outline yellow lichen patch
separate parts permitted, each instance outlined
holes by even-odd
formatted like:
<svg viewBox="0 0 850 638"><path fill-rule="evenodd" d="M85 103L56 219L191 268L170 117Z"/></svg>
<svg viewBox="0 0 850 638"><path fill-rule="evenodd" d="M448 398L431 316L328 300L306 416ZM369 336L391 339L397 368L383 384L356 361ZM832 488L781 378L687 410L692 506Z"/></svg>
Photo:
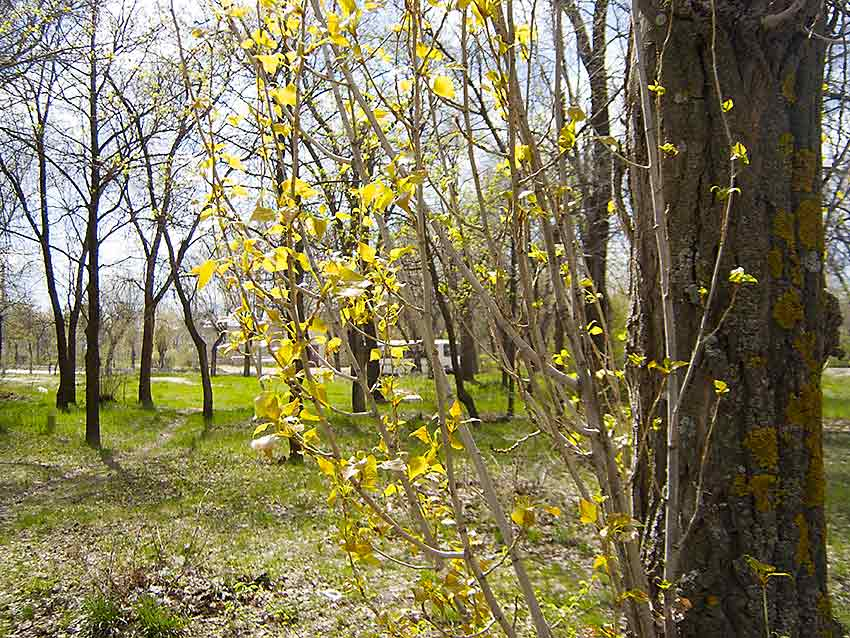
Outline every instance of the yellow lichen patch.
<svg viewBox="0 0 850 638"><path fill-rule="evenodd" d="M797 210L797 215L799 223L799 236L801 244L810 250L823 250L824 236L822 216L822 209L819 200L811 198L802 200Z"/></svg>
<svg viewBox="0 0 850 638"><path fill-rule="evenodd" d="M834 634L831 628L833 625L833 618L831 602L827 594L822 593L818 596L817 605L817 611L819 618L823 624L823 628L819 634L825 638L834 638Z"/></svg>
<svg viewBox="0 0 850 638"><path fill-rule="evenodd" d="M807 506L814 507L823 507L825 487L821 421L822 395L820 387L815 384L807 384L796 394L792 396L786 409L786 416L789 422L803 428L806 434L805 444L808 455L808 468L806 474L806 481L804 501Z"/></svg>
<svg viewBox="0 0 850 638"><path fill-rule="evenodd" d="M793 134L789 132L785 132L779 136L778 143L778 150L783 156L788 157L792 155L794 151L795 140Z"/></svg>
<svg viewBox="0 0 850 638"><path fill-rule="evenodd" d="M744 445L749 450L752 457L757 465L764 469L771 470L776 470L778 463L778 445L776 428L772 426L756 427L748 433L745 439Z"/></svg>
<svg viewBox="0 0 850 638"><path fill-rule="evenodd" d="M799 260L791 260L789 267L789 278L792 283L797 286L802 286L802 270L800 265Z"/></svg>
<svg viewBox="0 0 850 638"><path fill-rule="evenodd" d="M747 496L750 492L749 487L746 476L739 474L735 476L732 487L732 494L736 496L741 497Z"/></svg>
<svg viewBox="0 0 850 638"><path fill-rule="evenodd" d="M810 551L810 543L809 526L804 514L800 513L795 517L794 521L799 531L799 537L795 556L797 564L805 567L811 576L814 572L814 567Z"/></svg>
<svg viewBox="0 0 850 638"><path fill-rule="evenodd" d="M783 255L781 250L774 247L768 253L768 264L771 275L775 280L781 277L783 273Z"/></svg>
<svg viewBox="0 0 850 638"><path fill-rule="evenodd" d="M792 71L787 74L783 79L782 86L782 94L788 102L792 104L796 102L797 99L795 89L796 77L796 73Z"/></svg>
<svg viewBox="0 0 850 638"><path fill-rule="evenodd" d="M792 176L792 189L799 192L810 193L813 191L814 184L817 168L817 154L808 149L801 149L795 154Z"/></svg>
<svg viewBox="0 0 850 638"><path fill-rule="evenodd" d="M811 372L815 372L820 366L815 356L816 340L816 334L809 332L803 332L794 339L793 346L795 350L799 353L802 359Z"/></svg>
<svg viewBox="0 0 850 638"><path fill-rule="evenodd" d="M749 368L764 368L767 364L767 360L765 356L759 355L752 355L747 362Z"/></svg>
<svg viewBox="0 0 850 638"><path fill-rule="evenodd" d="M806 487L804 501L807 506L812 507L823 507L825 500L825 484L824 465L820 427L817 432L813 432L807 437L806 444L809 451L809 465L806 476Z"/></svg>
<svg viewBox="0 0 850 638"><path fill-rule="evenodd" d="M804 316L799 292L795 289L791 289L782 294L776 302L773 311L773 316L777 323L782 327L789 330L793 328Z"/></svg>
<svg viewBox="0 0 850 638"><path fill-rule="evenodd" d="M752 477L749 482L749 490L755 500L756 509L760 512L769 512L772 508L772 490L777 480L775 476L770 474L759 474Z"/></svg>
<svg viewBox="0 0 850 638"><path fill-rule="evenodd" d="M822 395L820 390L815 384L806 384L801 388L800 392L795 394L790 398L786 410L786 417L790 423L800 426L807 432L811 433L818 429L820 424L821 407Z"/></svg>
<svg viewBox="0 0 850 638"><path fill-rule="evenodd" d="M794 246L795 242L794 220L792 215L788 212L780 209L776 211L773 223L773 231L776 237L783 239L790 247Z"/></svg>

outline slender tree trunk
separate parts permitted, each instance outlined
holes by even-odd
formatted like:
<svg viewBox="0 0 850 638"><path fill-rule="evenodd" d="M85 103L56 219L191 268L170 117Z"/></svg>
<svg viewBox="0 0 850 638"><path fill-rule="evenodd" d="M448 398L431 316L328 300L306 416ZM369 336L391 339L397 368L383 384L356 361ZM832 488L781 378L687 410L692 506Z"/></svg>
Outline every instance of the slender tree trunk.
<svg viewBox="0 0 850 638"><path fill-rule="evenodd" d="M426 257L432 281L436 301L445 325L452 364L452 372L455 382L457 398L466 408L472 418L479 419L479 414L473 398L466 390L459 349L457 342L454 323L448 303L438 284L439 279L434 261L433 252L430 243L426 243L427 249Z"/></svg>
<svg viewBox="0 0 850 638"><path fill-rule="evenodd" d="M152 372L154 348L156 304L153 303L153 299L146 289L143 316L143 324L141 346L141 354L139 364L138 402L145 408L152 408L154 404L152 394Z"/></svg>
<svg viewBox="0 0 850 638"><path fill-rule="evenodd" d="M676 144L679 154L662 159L661 170L671 256L671 291L680 357L692 352L704 311L708 313L706 338L679 412L679 492L671 496L679 503L681 532L694 523L677 569L677 594L688 601L682 608L677 632L684 638L714 636L737 638L840 636L831 614L827 586L821 405L821 367L835 338L822 328L834 322L824 288L821 201L821 91L825 44L803 33L803 25L816 24L821 2L808 0L780 27L768 30L756 8L728 0L677 6L672 25L658 18L670 16L663 6L643 2L639 25L647 46L642 52L649 79L665 88L658 113L660 141ZM636 216L633 268L631 351L658 362L664 359L664 339L658 283L659 269L651 201L646 172L634 172L632 182ZM650 454L641 458L635 501L636 517L646 520L644 547L650 571L663 559L665 456L666 441L650 433ZM710 309L700 289L710 287L726 202L716 191L730 184L730 148L735 142L746 146L749 162L738 161L740 194L734 195L716 297ZM632 404L638 438L666 408L651 409L661 375L645 367L631 370L639 385ZM739 286L731 312L716 330L735 293L727 275L738 266L758 279L758 285ZM788 575L768 579L766 605L750 557ZM640 107L632 109L634 138L639 162L647 161ZM708 443L716 395L713 384L716 378L728 384ZM712 61L711 6L717 6L716 67ZM701 508L696 506L702 454L706 451ZM731 99L734 105L727 113L731 140L724 127L720 102ZM659 48L669 35L661 74L656 80ZM723 95L715 90L715 68ZM790 3L775 3L777 12Z"/></svg>
<svg viewBox="0 0 850 638"><path fill-rule="evenodd" d="M363 336L359 331L349 327L348 334L349 346L358 366L362 369L366 369L369 357L369 350L366 348ZM353 412L362 412L366 411L366 398L361 386L357 381L352 381L351 388L351 403ZM352 375L354 375L355 366L355 362L352 362Z"/></svg>
<svg viewBox="0 0 850 638"><path fill-rule="evenodd" d="M472 325L472 317L467 315L467 322L461 323L459 327L460 337L460 364L462 377L467 381L475 381L475 375L479 372L479 366L478 353L474 337L467 327L467 325Z"/></svg>
<svg viewBox="0 0 850 638"><path fill-rule="evenodd" d="M245 345L246 350L245 351L243 359L243 364L242 377L251 377L251 353L252 349L250 341L247 341Z"/></svg>
<svg viewBox="0 0 850 638"><path fill-rule="evenodd" d="M218 349L228 334L224 331L221 331L214 342L212 348L210 355L211 359L210 366L210 373L212 377L217 376Z"/></svg>
<svg viewBox="0 0 850 638"><path fill-rule="evenodd" d="M100 399L100 361L99 342L101 315L99 290L99 245L98 230L99 204L101 184L101 171L99 153L99 131L97 67L97 19L98 9L96 4L91 4L92 19L90 41L91 61L88 92L89 108L88 119L90 138L90 200L88 204L87 236L88 256L88 319L86 330L86 441L91 447L100 448L101 444L99 411Z"/></svg>
<svg viewBox="0 0 850 638"><path fill-rule="evenodd" d="M213 416L213 394L207 346L195 323L190 300L176 271L173 278L176 292L182 307L184 323L196 349L201 377L203 400L203 415L206 420L211 420Z"/></svg>

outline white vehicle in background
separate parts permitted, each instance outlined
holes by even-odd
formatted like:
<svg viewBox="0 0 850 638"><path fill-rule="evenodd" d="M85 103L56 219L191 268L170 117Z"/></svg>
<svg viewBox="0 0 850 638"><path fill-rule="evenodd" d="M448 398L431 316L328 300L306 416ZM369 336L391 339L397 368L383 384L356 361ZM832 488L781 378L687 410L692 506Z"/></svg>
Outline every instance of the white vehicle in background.
<svg viewBox="0 0 850 638"><path fill-rule="evenodd" d="M428 359L423 350L421 341L391 340L377 343L381 353L380 363L382 375L390 375L399 376L409 374L417 367L424 373L430 373ZM452 372L452 366L449 342L445 339L436 339L434 342L437 352L438 359L441 366L446 372ZM392 348L403 348L403 354L401 358L393 356Z"/></svg>
<svg viewBox="0 0 850 638"><path fill-rule="evenodd" d="M436 348L439 361L444 371L448 373L453 372L453 368L449 341L446 339L437 339L434 341Z"/></svg>
<svg viewBox="0 0 850 638"><path fill-rule="evenodd" d="M410 374L412 370L416 367L415 360L417 353L421 351L421 341L393 340L386 342L378 342L378 347L381 351L380 366L380 371L381 375L387 375L400 376ZM393 349L398 349L401 348L403 353L401 357L393 356Z"/></svg>

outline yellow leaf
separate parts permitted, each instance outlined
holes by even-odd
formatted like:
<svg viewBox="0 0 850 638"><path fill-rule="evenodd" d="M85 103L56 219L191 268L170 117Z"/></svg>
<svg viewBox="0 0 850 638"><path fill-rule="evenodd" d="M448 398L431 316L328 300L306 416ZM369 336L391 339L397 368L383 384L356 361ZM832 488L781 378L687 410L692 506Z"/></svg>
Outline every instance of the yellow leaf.
<svg viewBox="0 0 850 638"><path fill-rule="evenodd" d="M567 112L570 117L574 122L586 120L586 115L580 107L576 106L572 106L568 108Z"/></svg>
<svg viewBox="0 0 850 638"><path fill-rule="evenodd" d="M304 408L300 413L300 417L302 421L320 421L321 419L319 416L310 412L308 408Z"/></svg>
<svg viewBox="0 0 850 638"><path fill-rule="evenodd" d="M561 516L561 509L556 506L547 506L543 509L547 512L556 518Z"/></svg>
<svg viewBox="0 0 850 638"><path fill-rule="evenodd" d="M280 58L278 54L265 54L263 55L255 55L256 59L260 62L265 72L269 75L273 75L276 71L280 63Z"/></svg>
<svg viewBox="0 0 850 638"><path fill-rule="evenodd" d="M316 460L320 470L322 473L330 477L333 477L335 473L335 466L333 462L321 457L317 457Z"/></svg>
<svg viewBox="0 0 850 638"><path fill-rule="evenodd" d="M230 167L236 170L244 171L245 168L240 158L226 153L222 154L223 158Z"/></svg>
<svg viewBox="0 0 850 638"><path fill-rule="evenodd" d="M584 499L580 499L579 505L580 521L585 524L593 524L597 522L598 518L598 509L596 504L590 501Z"/></svg>
<svg viewBox="0 0 850 638"><path fill-rule="evenodd" d="M449 415L456 420L460 418L462 414L462 409L460 403L456 400L455 400L449 411Z"/></svg>
<svg viewBox="0 0 850 638"><path fill-rule="evenodd" d="M428 463L424 456L414 456L409 459L408 464L408 477L412 480L428 471Z"/></svg>
<svg viewBox="0 0 850 638"><path fill-rule="evenodd" d="M527 529L533 525L535 521L535 515L532 507L526 505L518 504L511 513L511 519L519 526Z"/></svg>
<svg viewBox="0 0 850 638"><path fill-rule="evenodd" d="M409 437L416 438L424 443L428 444L431 443L429 433L427 427L424 425L409 435L411 436Z"/></svg>
<svg viewBox="0 0 850 638"><path fill-rule="evenodd" d="M370 352L370 361L379 361L381 358L381 350L378 348L373 348Z"/></svg>
<svg viewBox="0 0 850 638"><path fill-rule="evenodd" d="M315 445L319 443L320 439L316 428L312 428L303 434L302 438L305 445Z"/></svg>
<svg viewBox="0 0 850 638"><path fill-rule="evenodd" d="M363 243L358 243L358 253L361 258L364 262L369 263L373 263L375 259L376 253L375 249L367 244Z"/></svg>
<svg viewBox="0 0 850 638"><path fill-rule="evenodd" d="M453 99L455 96L455 91L452 80L446 76L438 76L434 79L432 88L435 94L446 99Z"/></svg>
<svg viewBox="0 0 850 638"><path fill-rule="evenodd" d="M272 392L265 391L258 395L254 400L255 413L256 417L275 420L279 418L280 414L280 409L277 396Z"/></svg>
<svg viewBox="0 0 850 638"><path fill-rule="evenodd" d="M393 495L399 493L397 485L391 482L386 488L383 493L386 498Z"/></svg>
<svg viewBox="0 0 850 638"><path fill-rule="evenodd" d="M269 92L275 100L282 106L296 106L296 96L297 94L295 85L291 83L286 86L286 87L274 89Z"/></svg>
<svg viewBox="0 0 850 638"><path fill-rule="evenodd" d="M341 347L343 341L338 337L332 337L328 342L326 346L326 351L329 356L331 354Z"/></svg>
<svg viewBox="0 0 850 638"><path fill-rule="evenodd" d="M357 8L356 2L353 0L340 0L340 5L343 10L343 15L346 16L350 14L355 12Z"/></svg>
<svg viewBox="0 0 850 638"><path fill-rule="evenodd" d="M191 270L192 274L198 275L198 290L202 289L208 284L216 270L217 266L217 262L214 260L207 260L207 261Z"/></svg>
<svg viewBox="0 0 850 638"><path fill-rule="evenodd" d="M266 422L256 427L252 435L252 438L255 438L269 428L273 423Z"/></svg>

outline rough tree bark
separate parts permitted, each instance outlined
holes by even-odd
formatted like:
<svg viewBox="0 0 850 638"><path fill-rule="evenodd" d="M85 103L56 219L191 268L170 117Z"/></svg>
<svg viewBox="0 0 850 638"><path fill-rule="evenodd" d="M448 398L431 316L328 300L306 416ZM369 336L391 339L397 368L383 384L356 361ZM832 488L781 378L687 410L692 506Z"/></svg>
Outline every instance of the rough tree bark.
<svg viewBox="0 0 850 638"><path fill-rule="evenodd" d="M89 180L89 193L86 243L88 250L88 285L87 290L88 312L86 330L86 443L93 448L100 448L101 444L99 411L100 403L100 353L99 342L101 315L99 279L99 239L98 234L99 206L102 184L99 129L100 125L98 105L99 88L98 84L97 49L98 8L94 3L91 8L92 16L92 27L90 37L91 62L89 71L88 102L88 118L90 151Z"/></svg>
<svg viewBox="0 0 850 638"><path fill-rule="evenodd" d="M672 262L670 277L680 359L692 351L703 312L709 312L709 334L733 299L727 273L739 266L759 280L757 285L742 287L724 324L708 338L680 410L680 528L685 531L693 514L702 451L711 419L715 378L728 384L710 440L703 480L704 495L678 569L678 595L687 599L679 623L679 636L765 637L762 592L747 556L792 576L770 578L766 592L770 635L796 637L841 635L832 618L827 587L821 405L821 369L835 338L824 331L834 307L824 289L821 201L821 92L824 57L824 42L803 33L803 25L817 24L821 1L774 2L771 11L786 11L778 24L765 19L765 4L723 0L677 3L671 17L669 4L645 0L638 18L648 79L666 89L659 102L659 144L674 143L679 154L662 160L661 168ZM632 186L636 215L630 350L660 362L664 356L657 251L646 171L633 171ZM663 554L663 504L659 486L665 483L665 443L661 427L650 458L642 457L640 479L635 495L636 516L647 520L645 545L648 568L657 574ZM738 141L748 149L749 165L740 162L739 193L733 201L717 297L711 308L703 308L719 244L723 202L714 186L725 188L730 180L730 145ZM632 399L638 437L656 416L666 417L663 403L650 413L661 375L645 368L632 370L642 391ZM637 92L633 90L633 137L639 161L647 156ZM724 129L720 102L730 98L735 105L727 114L732 142ZM716 66L712 61L712 7L716 7ZM713 67L717 73L723 96L716 95ZM669 37L661 65L658 58L669 29Z"/></svg>

